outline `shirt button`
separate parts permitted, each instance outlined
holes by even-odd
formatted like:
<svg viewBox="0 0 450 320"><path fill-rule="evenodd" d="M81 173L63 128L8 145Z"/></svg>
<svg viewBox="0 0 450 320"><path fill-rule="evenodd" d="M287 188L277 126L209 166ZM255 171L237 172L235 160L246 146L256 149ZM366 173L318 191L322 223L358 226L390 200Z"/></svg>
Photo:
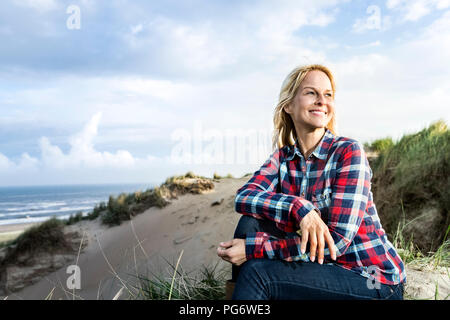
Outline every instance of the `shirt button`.
<svg viewBox="0 0 450 320"><path fill-rule="evenodd" d="M302 191L301 196L304 197L305 195L304 191L303 193Z"/></svg>

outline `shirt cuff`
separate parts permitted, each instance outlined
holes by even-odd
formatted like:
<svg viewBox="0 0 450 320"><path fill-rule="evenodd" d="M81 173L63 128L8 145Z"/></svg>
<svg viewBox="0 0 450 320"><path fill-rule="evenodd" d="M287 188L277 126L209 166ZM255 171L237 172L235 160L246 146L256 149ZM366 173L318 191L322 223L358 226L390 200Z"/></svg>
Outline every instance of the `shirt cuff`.
<svg viewBox="0 0 450 320"><path fill-rule="evenodd" d="M250 233L247 233L245 243L245 251L246 259L249 260L253 258L264 258L264 245L265 241L269 238L269 234L268 234L264 232L254 232Z"/></svg>
<svg viewBox="0 0 450 320"><path fill-rule="evenodd" d="M294 203L292 207L292 212L295 216L297 221L299 225L301 221L311 210L316 210L319 214L320 216L320 210L315 207L311 202L303 198L299 197L294 201Z"/></svg>

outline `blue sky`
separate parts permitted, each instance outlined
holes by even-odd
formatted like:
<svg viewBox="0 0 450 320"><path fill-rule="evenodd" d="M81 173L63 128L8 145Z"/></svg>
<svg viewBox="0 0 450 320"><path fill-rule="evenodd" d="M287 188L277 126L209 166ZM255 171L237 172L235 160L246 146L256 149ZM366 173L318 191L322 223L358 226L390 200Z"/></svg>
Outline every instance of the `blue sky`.
<svg viewBox="0 0 450 320"><path fill-rule="evenodd" d="M339 134L365 142L387 136L397 139L403 134L416 131L439 119L449 122L450 78L450 0L428 0L348 1L330 0L308 1L172 1L8 0L1 3L0 19L0 185L18 185L141 182L161 182L168 176L192 171L210 176L214 173L240 175L257 170L269 155L273 113L282 80L296 65L320 62L330 67L335 74L338 88L336 104ZM79 11L79 17L67 9L74 5Z"/></svg>

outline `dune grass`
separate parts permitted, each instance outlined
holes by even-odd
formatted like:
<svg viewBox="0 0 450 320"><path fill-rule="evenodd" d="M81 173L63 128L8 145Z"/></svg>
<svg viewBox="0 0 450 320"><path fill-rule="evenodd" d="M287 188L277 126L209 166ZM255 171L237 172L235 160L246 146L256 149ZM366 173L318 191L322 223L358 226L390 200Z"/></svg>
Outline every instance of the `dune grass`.
<svg viewBox="0 0 450 320"><path fill-rule="evenodd" d="M66 240L63 230L64 226L64 222L55 218L51 218L43 223L33 226L26 230L13 240L5 243L4 246L8 249L5 258L0 263L0 267L7 264L16 262L18 256L27 253L34 254L40 252L54 252L58 250L72 249Z"/></svg>
<svg viewBox="0 0 450 320"><path fill-rule="evenodd" d="M203 266L201 270L196 275L192 275L192 272L186 272L182 268L168 262L170 268L166 275L158 275L154 274L150 276L140 276L138 289L139 293L138 299L151 300L221 300L225 299L225 293L226 271L218 269L217 264L213 266Z"/></svg>
<svg viewBox="0 0 450 320"><path fill-rule="evenodd" d="M449 210L450 206L450 132L444 121L438 121L417 133L405 135L398 141L394 142L389 138L379 139L370 144L366 144L366 148L371 151L375 151L379 153L378 157L371 162L371 167L373 172L372 187L375 202L383 225L390 238L395 237L398 225L404 220L408 223L417 218L425 212L430 212L434 209L430 230L421 230L428 238L435 234L434 238L424 241L424 235L411 228L415 224L411 223L406 229L410 228L405 237L409 239L424 252L436 250L438 246L444 242L445 234L450 222Z"/></svg>
<svg viewBox="0 0 450 320"><path fill-rule="evenodd" d="M447 268L450 267L450 239L447 238L450 230L450 225L446 230L443 241L438 247L436 251L431 251L424 253L415 243L413 237L409 237L405 230L407 223L403 220L399 222L397 230L392 242L397 251L405 264L410 265L414 265L422 269L433 269L439 267L443 267Z"/></svg>
<svg viewBox="0 0 450 320"><path fill-rule="evenodd" d="M230 173L225 176L220 176L218 173L214 172L213 177L213 179L217 179L218 180L226 178L233 178L233 175L231 174Z"/></svg>

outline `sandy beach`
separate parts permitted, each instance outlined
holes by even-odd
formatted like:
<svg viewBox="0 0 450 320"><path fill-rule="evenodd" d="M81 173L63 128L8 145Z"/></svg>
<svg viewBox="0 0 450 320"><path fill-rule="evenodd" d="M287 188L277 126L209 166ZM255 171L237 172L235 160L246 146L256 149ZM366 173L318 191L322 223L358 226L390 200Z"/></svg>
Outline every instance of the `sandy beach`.
<svg viewBox="0 0 450 320"><path fill-rule="evenodd" d="M36 224L37 223L28 223L26 224L14 224L0 225L0 234L15 232L21 232L30 227Z"/></svg>
<svg viewBox="0 0 450 320"><path fill-rule="evenodd" d="M0 225L0 243L3 242L11 240L15 238L21 234L24 231L32 226L36 224L37 223L29 223L25 224L18 224Z"/></svg>

